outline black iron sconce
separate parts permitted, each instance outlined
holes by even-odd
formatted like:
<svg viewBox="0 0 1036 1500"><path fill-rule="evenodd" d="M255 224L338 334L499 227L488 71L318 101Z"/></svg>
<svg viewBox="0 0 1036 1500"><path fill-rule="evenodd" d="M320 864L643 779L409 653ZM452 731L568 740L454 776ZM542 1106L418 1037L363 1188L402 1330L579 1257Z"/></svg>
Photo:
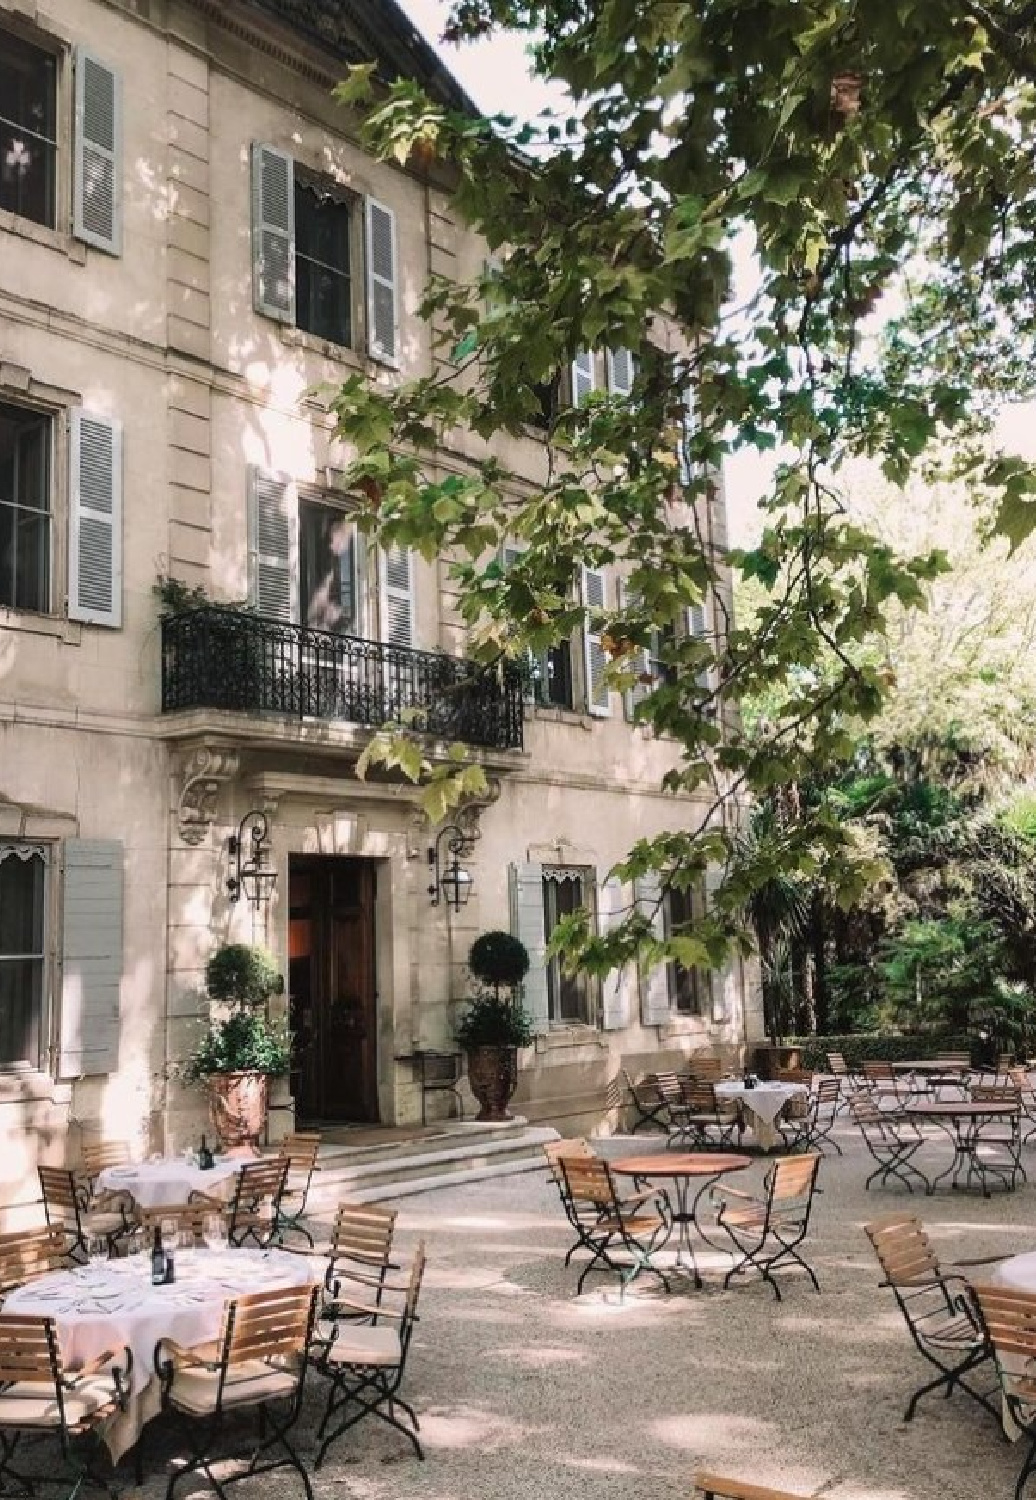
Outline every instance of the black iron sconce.
<svg viewBox="0 0 1036 1500"><path fill-rule="evenodd" d="M455 823L441 828L433 847L428 849L428 861L434 872L433 879L427 890L434 906L442 903L458 912L469 900L473 886L472 876L459 862L469 857L473 848L473 840Z"/></svg>
<svg viewBox="0 0 1036 1500"><path fill-rule="evenodd" d="M235 903L243 893L250 904L256 908L270 900L277 880L277 872L265 866L270 847L267 816L261 811L253 809L244 816L235 835L231 836L228 845L233 871L227 880L228 898Z"/></svg>

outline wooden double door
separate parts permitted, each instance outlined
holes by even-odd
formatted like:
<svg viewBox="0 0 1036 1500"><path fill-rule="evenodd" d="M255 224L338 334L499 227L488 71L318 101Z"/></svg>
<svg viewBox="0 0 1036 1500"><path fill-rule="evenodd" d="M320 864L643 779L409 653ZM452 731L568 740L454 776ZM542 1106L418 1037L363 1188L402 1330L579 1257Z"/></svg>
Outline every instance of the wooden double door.
<svg viewBox="0 0 1036 1500"><path fill-rule="evenodd" d="M376 862L340 857L292 856L289 867L290 934L290 1014L294 1045L292 1090L298 1121L375 1122L379 1121L377 1007L375 952Z"/></svg>

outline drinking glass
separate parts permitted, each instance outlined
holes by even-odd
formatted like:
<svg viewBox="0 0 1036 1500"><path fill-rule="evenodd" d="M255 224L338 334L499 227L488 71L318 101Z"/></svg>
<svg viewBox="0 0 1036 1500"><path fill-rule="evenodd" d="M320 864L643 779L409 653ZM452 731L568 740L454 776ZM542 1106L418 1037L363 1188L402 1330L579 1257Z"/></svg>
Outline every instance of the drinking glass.
<svg viewBox="0 0 1036 1500"><path fill-rule="evenodd" d="M208 1248L212 1250L226 1249L227 1237L226 1226L223 1216L217 1213L205 1215L203 1230L205 1242Z"/></svg>

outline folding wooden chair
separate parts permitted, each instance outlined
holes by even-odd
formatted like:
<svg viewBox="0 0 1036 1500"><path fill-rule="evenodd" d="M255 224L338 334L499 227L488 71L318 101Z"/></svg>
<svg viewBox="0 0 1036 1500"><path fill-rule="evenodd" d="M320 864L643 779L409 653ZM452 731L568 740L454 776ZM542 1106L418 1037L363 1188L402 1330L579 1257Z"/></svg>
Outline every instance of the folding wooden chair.
<svg viewBox="0 0 1036 1500"><path fill-rule="evenodd" d="M202 1207L207 1213L221 1213L226 1217L228 1243L237 1249L250 1241L261 1248L268 1248L272 1241L289 1168L289 1161L284 1156L245 1162L238 1174L233 1198L229 1208L224 1201L201 1193L192 1194L189 1207L195 1209Z"/></svg>
<svg viewBox="0 0 1036 1500"><path fill-rule="evenodd" d="M804 1112L798 1115L791 1113L777 1120L777 1127L791 1149L826 1150L825 1144L834 1148L838 1155L842 1155L841 1146L831 1135L840 1105L841 1092L838 1080L833 1078L820 1078L809 1094L801 1101L805 1106Z"/></svg>
<svg viewBox="0 0 1036 1500"><path fill-rule="evenodd" d="M307 1210L308 1197L314 1173L317 1169L317 1159L322 1139L319 1132L295 1132L286 1136L279 1148L278 1157L287 1161L288 1171L285 1188L278 1203L273 1233L278 1244L283 1244L285 1234L296 1233L306 1238L311 1247L314 1243L311 1232L302 1222Z"/></svg>
<svg viewBox="0 0 1036 1500"><path fill-rule="evenodd" d="M985 1102L997 1104L1017 1105L1019 1113L975 1122L976 1147L990 1147L1006 1155L1010 1163L1009 1167L983 1161L980 1175L983 1179L988 1172L1005 1180L1009 1179L1010 1190L1014 1190L1018 1176L1025 1183L1027 1178L1021 1159L1023 1106L1019 1087L1012 1080L1005 1083L986 1084L974 1083L970 1089L970 1099L976 1103Z"/></svg>
<svg viewBox="0 0 1036 1500"><path fill-rule="evenodd" d="M69 1261L66 1236L62 1230L44 1226L28 1230L13 1232L0 1236L0 1296L50 1271L66 1267Z"/></svg>
<svg viewBox="0 0 1036 1500"><path fill-rule="evenodd" d="M692 1080L698 1084L714 1084L722 1080L724 1076L724 1068L720 1059L709 1054L698 1053L692 1055L688 1061L688 1072Z"/></svg>
<svg viewBox="0 0 1036 1500"><path fill-rule="evenodd" d="M882 1096L891 1095L897 1107L902 1101L903 1084L888 1060L867 1060L862 1065L864 1089L879 1103Z"/></svg>
<svg viewBox="0 0 1036 1500"><path fill-rule="evenodd" d="M771 1287L780 1302L782 1293L772 1273L789 1263L798 1264L809 1276L816 1291L821 1290L816 1275L798 1251L808 1231L817 1175L821 1158L819 1152L780 1159L768 1172L764 1183L765 1197L756 1198L724 1183L717 1184L711 1194L720 1204L716 1222L730 1238L739 1257L725 1277L725 1288L737 1276L755 1269Z"/></svg>
<svg viewBox="0 0 1036 1500"><path fill-rule="evenodd" d="M557 1187L565 1214L576 1233L577 1238L566 1253L564 1264L568 1267L575 1252L585 1246L583 1232L585 1225L579 1214L587 1215L586 1207L580 1208L574 1203L569 1192L567 1180L559 1165L564 1158L578 1157L583 1159L596 1158L596 1153L585 1138L570 1138L544 1144L543 1148L551 1179Z"/></svg>
<svg viewBox="0 0 1036 1500"><path fill-rule="evenodd" d="M980 1311L984 1329L993 1351L1003 1400L1009 1416L1030 1441L1029 1451L1023 1463L1015 1488L1015 1500L1022 1500L1028 1478L1036 1468L1036 1378L1033 1373L1036 1368L1036 1293L1016 1291L1006 1287L974 1284L972 1290Z"/></svg>
<svg viewBox="0 0 1036 1500"><path fill-rule="evenodd" d="M621 1069L622 1075L625 1082L629 1103L636 1112L637 1117L631 1128L631 1133L635 1134L640 1128L656 1127L661 1130L666 1131L665 1115L666 1105L655 1084L653 1074L636 1084L627 1069Z"/></svg>
<svg viewBox="0 0 1036 1500"><path fill-rule="evenodd" d="M789 1492L717 1475L713 1473L699 1472L695 1477L695 1488L702 1494L702 1500L808 1500L806 1497Z"/></svg>
<svg viewBox="0 0 1036 1500"><path fill-rule="evenodd" d="M841 1097L839 1106L842 1111L847 1109L850 1095L859 1091L864 1085L861 1075L854 1069L850 1069L843 1054L839 1050L827 1053L828 1071L839 1083Z"/></svg>
<svg viewBox="0 0 1036 1500"><path fill-rule="evenodd" d="M321 1443L314 1467L319 1470L330 1446L350 1428L367 1416L374 1416L407 1437L421 1460L424 1456L418 1436L419 1422L413 1407L400 1396L425 1266L424 1241L418 1245L408 1282L402 1285L384 1281L382 1291L406 1293L404 1303L398 1311L380 1300L376 1305L342 1302L342 1309L351 1316L336 1321L328 1338L315 1339L310 1354L316 1370L330 1381L326 1410L318 1432ZM329 1425L340 1412L345 1414L325 1437ZM396 1413L399 1407L410 1420L407 1426Z"/></svg>
<svg viewBox="0 0 1036 1500"><path fill-rule="evenodd" d="M65 1235L66 1253L70 1259L85 1261L89 1256L90 1240L103 1240L110 1255L114 1254L118 1240L132 1232L133 1225L124 1210L96 1211L88 1209L88 1184L69 1169L40 1166L38 1172L47 1224Z"/></svg>
<svg viewBox="0 0 1036 1500"><path fill-rule="evenodd" d="M1026 1068L1019 1066L1011 1066L1006 1077L1015 1087L1022 1112L1022 1120L1023 1144L1028 1144L1036 1133L1036 1096L1030 1075Z"/></svg>
<svg viewBox="0 0 1036 1500"><path fill-rule="evenodd" d="M900 1114L881 1110L871 1095L861 1093L851 1097L849 1104L851 1116L859 1128L865 1144L877 1167L866 1180L865 1186L868 1190L876 1179L885 1187L892 1177L912 1192L915 1178L927 1193L932 1189L930 1181L913 1162L912 1158L925 1142L917 1121Z"/></svg>
<svg viewBox="0 0 1036 1500"><path fill-rule="evenodd" d="M581 1294L585 1280L590 1271L599 1268L616 1272L620 1279L620 1295L624 1296L626 1287L644 1270L659 1277L668 1292L669 1284L665 1274L652 1261L652 1255L666 1243L672 1228L672 1212L664 1190L653 1189L631 1195L619 1194L609 1164L597 1157L561 1156L558 1161L573 1208L570 1218L579 1239L573 1249L585 1248L591 1257L581 1273L577 1285L577 1295ZM614 1257L621 1250L629 1256L629 1264L621 1264Z"/></svg>
<svg viewBox="0 0 1036 1500"><path fill-rule="evenodd" d="M886 1277L883 1284L892 1290L918 1353L939 1371L938 1376L915 1390L906 1409L905 1421L912 1420L921 1397L944 1387L947 1398L957 1386L996 1417L1000 1417L990 1391L979 1391L965 1377L993 1356L967 1281L962 1275L945 1275L920 1220L904 1212L886 1216L863 1226Z"/></svg>
<svg viewBox="0 0 1036 1500"><path fill-rule="evenodd" d="M226 1305L218 1344L194 1350L182 1348L170 1340L160 1340L155 1351L155 1368L160 1380L162 1408L176 1418L190 1456L170 1477L165 1500L171 1500L176 1486L184 1479L202 1474L220 1497L227 1484L286 1467L296 1470L303 1483L307 1500L314 1500L308 1472L287 1438L300 1413L318 1289L308 1286L266 1291L237 1298ZM258 1433L246 1443L251 1460L243 1471L215 1479L213 1463L234 1455L242 1438L241 1423L226 1420L249 1408L258 1408ZM219 1451L225 1435L230 1437L229 1450ZM282 1456L263 1458L279 1449Z"/></svg>
<svg viewBox="0 0 1036 1500"><path fill-rule="evenodd" d="M55 1324L53 1319L0 1313L0 1494L31 1495L41 1485L67 1485L66 1500L72 1500L88 1482L115 1497L116 1491L92 1468L92 1455L78 1451L96 1436L99 1425L124 1408L132 1359L129 1348L119 1351L123 1362L118 1364L115 1351L107 1351L72 1374L63 1369ZM49 1467L44 1475L27 1476L14 1466L21 1443L52 1436L60 1450L63 1468Z"/></svg>

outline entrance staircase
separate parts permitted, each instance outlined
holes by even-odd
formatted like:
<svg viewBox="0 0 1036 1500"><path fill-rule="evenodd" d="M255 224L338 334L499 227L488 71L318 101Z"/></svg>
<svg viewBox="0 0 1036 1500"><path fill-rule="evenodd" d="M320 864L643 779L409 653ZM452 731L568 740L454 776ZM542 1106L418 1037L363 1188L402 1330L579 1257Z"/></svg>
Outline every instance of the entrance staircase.
<svg viewBox="0 0 1036 1500"><path fill-rule="evenodd" d="M499 1123L453 1122L417 1131L325 1128L310 1194L309 1214L317 1219L331 1216L340 1202L347 1200L370 1202L401 1197L446 1187L545 1168L542 1145L560 1137L553 1128L530 1126L523 1117Z"/></svg>

